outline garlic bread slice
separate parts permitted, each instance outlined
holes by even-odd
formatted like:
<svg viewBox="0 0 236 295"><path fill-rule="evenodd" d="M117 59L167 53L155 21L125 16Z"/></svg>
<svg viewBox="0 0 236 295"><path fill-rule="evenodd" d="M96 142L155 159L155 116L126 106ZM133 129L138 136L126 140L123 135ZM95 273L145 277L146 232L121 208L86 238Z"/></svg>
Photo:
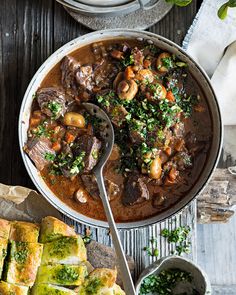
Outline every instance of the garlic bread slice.
<svg viewBox="0 0 236 295"><path fill-rule="evenodd" d="M82 264L78 265L48 265L40 266L38 270L37 278L36 282L38 283L36 284L50 284L66 286L79 286L84 282L85 278L88 274L86 265L85 264Z"/></svg>
<svg viewBox="0 0 236 295"><path fill-rule="evenodd" d="M28 287L11 284L3 281L0 281L0 294L3 295L27 295L28 293L29 288Z"/></svg>
<svg viewBox="0 0 236 295"><path fill-rule="evenodd" d="M41 224L40 239L38 240L42 243L46 243L65 236L66 237L76 237L76 234L73 228L72 228L63 222L56 218L51 216L46 216L48 217L43 218Z"/></svg>
<svg viewBox="0 0 236 295"><path fill-rule="evenodd" d="M40 226L37 224L27 222L19 221L14 221L13 223L12 221L9 239L13 241L22 242L36 243L38 242L39 232Z"/></svg>
<svg viewBox="0 0 236 295"><path fill-rule="evenodd" d="M10 255L9 260L7 265L6 276L6 281L9 283L22 285L32 287L35 281L38 268L41 262L41 258L43 249L43 245L38 243L33 243L19 242L11 241L10 246Z"/></svg>
<svg viewBox="0 0 236 295"><path fill-rule="evenodd" d="M82 239L80 236L76 236L78 237L63 237L59 239L52 241L48 243L44 244L44 247L42 259L42 265L53 264L78 264L82 262L87 260L86 248Z"/></svg>

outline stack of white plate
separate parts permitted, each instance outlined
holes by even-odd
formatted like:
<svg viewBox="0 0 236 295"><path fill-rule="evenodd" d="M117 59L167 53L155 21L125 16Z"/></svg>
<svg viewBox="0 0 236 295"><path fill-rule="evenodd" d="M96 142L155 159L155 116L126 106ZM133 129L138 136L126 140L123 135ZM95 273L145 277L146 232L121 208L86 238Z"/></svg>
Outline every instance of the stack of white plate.
<svg viewBox="0 0 236 295"><path fill-rule="evenodd" d="M159 0L56 0L65 6L70 8L77 12L90 16L94 15L99 16L115 16L122 15L133 12L141 8L146 10L154 7ZM148 4L153 3L150 5Z"/></svg>

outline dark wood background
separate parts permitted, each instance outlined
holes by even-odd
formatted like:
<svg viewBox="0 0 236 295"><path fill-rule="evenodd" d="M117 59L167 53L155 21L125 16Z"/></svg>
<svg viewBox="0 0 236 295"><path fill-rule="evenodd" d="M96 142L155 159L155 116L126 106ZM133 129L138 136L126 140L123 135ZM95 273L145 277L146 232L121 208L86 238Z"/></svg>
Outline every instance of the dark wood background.
<svg viewBox="0 0 236 295"><path fill-rule="evenodd" d="M7 184L18 185L22 185L30 187L34 187L27 174L20 155L18 143L18 118L21 102L25 91L29 82L36 71L45 60L49 56L58 48L72 39L79 36L90 32L90 30L79 24L67 14L61 5L54 0L0 0L0 9L1 13L0 18L0 124L0 182ZM168 15L161 21L148 30L162 35L181 45L181 43L196 13L201 1L194 0L192 4L185 8L180 8L174 7Z"/></svg>

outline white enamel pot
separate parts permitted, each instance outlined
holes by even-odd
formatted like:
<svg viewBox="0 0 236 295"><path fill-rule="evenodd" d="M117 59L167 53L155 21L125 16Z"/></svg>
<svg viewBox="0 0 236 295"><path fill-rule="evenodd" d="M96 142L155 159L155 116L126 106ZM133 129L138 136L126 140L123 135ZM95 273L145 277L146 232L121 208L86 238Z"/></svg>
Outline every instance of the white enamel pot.
<svg viewBox="0 0 236 295"><path fill-rule="evenodd" d="M141 227L153 224L165 219L175 214L181 210L203 190L210 178L217 164L220 154L222 142L222 124L219 107L216 96L207 76L201 67L187 54L181 48L171 41L152 33L148 32L132 30L114 29L116 30L107 30L94 32L75 39L64 45L49 57L38 70L32 79L26 91L22 103L19 118L19 141L21 154L26 168L30 177L41 194L57 209L67 216L79 222L96 227L108 227L107 222L96 220L83 215L69 207L53 194L44 181L28 156L22 149L27 141L27 132L29 124L30 110L34 95L44 78L57 63L61 61L64 56L69 54L81 47L96 42L107 39L126 38L145 40L156 45L161 48L175 54L181 60L188 63L190 72L198 83L203 91L207 101L212 119L213 129L213 135L209 155L206 164L197 181L185 196L176 204L157 215L144 220L117 224L118 228L128 229Z"/></svg>

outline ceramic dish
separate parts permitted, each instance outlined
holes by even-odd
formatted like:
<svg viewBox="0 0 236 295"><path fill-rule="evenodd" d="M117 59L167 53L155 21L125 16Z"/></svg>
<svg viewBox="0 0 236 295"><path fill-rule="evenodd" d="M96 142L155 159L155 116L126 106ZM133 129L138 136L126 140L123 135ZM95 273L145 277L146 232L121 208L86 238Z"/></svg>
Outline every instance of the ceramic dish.
<svg viewBox="0 0 236 295"><path fill-rule="evenodd" d="M105 0L107 1L99 0L76 0L76 2L79 2L87 5L96 6L100 6L104 7L111 6L115 6L122 5L126 3L131 2L130 0Z"/></svg>
<svg viewBox="0 0 236 295"><path fill-rule="evenodd" d="M74 10L75 11L85 15L104 16L122 15L127 14L133 12L137 10L141 7L145 7L146 4L150 2L150 0L135 0L126 2L120 5L114 6L92 6L72 0L57 0L58 2L67 7ZM155 0L155 4L153 4L150 8L150 9L158 2Z"/></svg>
<svg viewBox="0 0 236 295"><path fill-rule="evenodd" d="M55 207L67 216L85 224L97 227L105 227L109 226L106 222L93 219L83 215L72 209L55 196L48 187L31 161L29 157L25 154L23 149L27 139L27 132L29 124L30 111L34 95L44 78L49 72L64 56L69 54L79 48L97 41L119 38L127 38L143 40L150 43L153 43L160 48L174 54L182 61L188 63L189 69L193 77L200 85L205 95L211 115L213 132L211 145L208 158L205 166L194 185L180 201L159 214L141 221L137 221L126 223L117 223L118 228L135 228L149 225L160 221L171 216L179 211L198 195L203 189L209 180L217 164L221 149L222 139L222 123L218 103L215 95L208 78L199 65L179 47L172 42L160 36L151 33L132 30L118 30L110 30L100 31L88 34L73 40L62 47L49 57L36 73L29 85L24 97L20 111L19 124L19 136L20 148L23 160L27 170L33 182L44 197Z"/></svg>
<svg viewBox="0 0 236 295"><path fill-rule="evenodd" d="M191 274L192 278L192 282L187 287L192 287L201 295L212 295L210 282L205 272L198 266L190 260L188 259L177 256L168 256L170 257L165 257L158 260L158 261L151 265L142 272L137 282L136 286L137 294L139 294L140 288L144 279L151 275L157 275L164 270L175 269L176 268ZM186 292L186 286L182 285L183 286L179 286L178 294L190 294ZM153 292L148 295L154 294Z"/></svg>

